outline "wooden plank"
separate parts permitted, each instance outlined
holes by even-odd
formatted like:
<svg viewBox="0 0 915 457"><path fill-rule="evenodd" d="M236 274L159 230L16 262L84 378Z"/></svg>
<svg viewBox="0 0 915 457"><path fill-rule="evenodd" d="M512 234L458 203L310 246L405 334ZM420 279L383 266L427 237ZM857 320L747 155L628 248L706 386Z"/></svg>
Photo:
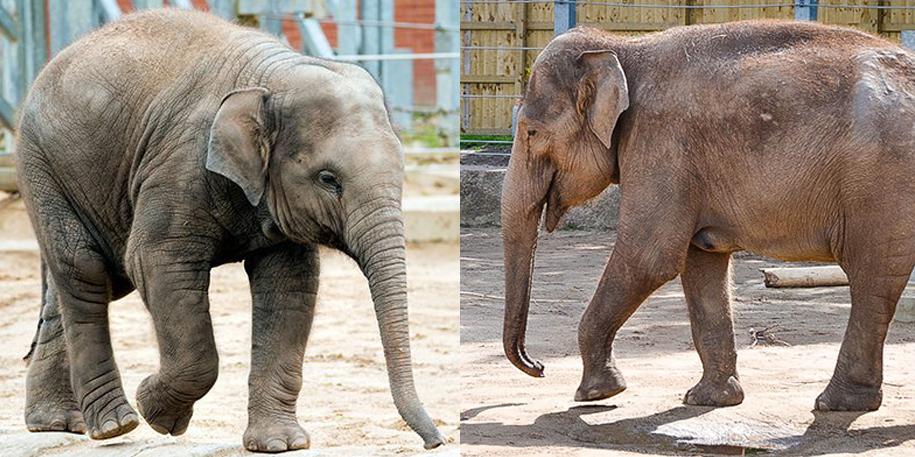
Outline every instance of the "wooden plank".
<svg viewBox="0 0 915 457"><path fill-rule="evenodd" d="M485 83L508 84L513 84L517 81L517 76L505 76L483 75L463 75L461 81L463 83Z"/></svg>
<svg viewBox="0 0 915 457"><path fill-rule="evenodd" d="M470 30L516 30L516 24L509 22L483 22L462 21L460 25L461 31Z"/></svg>

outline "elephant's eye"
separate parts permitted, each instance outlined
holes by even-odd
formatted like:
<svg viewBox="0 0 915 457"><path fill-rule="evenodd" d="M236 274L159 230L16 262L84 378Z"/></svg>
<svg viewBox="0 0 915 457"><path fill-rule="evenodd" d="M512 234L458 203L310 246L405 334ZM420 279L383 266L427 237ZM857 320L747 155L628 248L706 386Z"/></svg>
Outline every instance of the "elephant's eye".
<svg viewBox="0 0 915 457"><path fill-rule="evenodd" d="M536 136L537 132L537 130L535 129L528 129L527 133L530 138Z"/></svg>
<svg viewBox="0 0 915 457"><path fill-rule="evenodd" d="M321 185L330 191L338 195L342 193L342 186L339 182L338 178L330 171L326 170L322 170L318 173L317 178Z"/></svg>

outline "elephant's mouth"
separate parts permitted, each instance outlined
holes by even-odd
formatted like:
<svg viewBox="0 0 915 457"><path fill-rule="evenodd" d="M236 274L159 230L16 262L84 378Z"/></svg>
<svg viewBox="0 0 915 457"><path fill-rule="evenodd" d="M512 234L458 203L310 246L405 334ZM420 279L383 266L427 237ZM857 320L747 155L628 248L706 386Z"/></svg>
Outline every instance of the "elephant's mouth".
<svg viewBox="0 0 915 457"><path fill-rule="evenodd" d="M561 203L560 194L558 190L557 181L558 171L551 176L551 181L545 197L544 220L545 228L548 233L552 233L558 225L562 217L566 212L568 208Z"/></svg>

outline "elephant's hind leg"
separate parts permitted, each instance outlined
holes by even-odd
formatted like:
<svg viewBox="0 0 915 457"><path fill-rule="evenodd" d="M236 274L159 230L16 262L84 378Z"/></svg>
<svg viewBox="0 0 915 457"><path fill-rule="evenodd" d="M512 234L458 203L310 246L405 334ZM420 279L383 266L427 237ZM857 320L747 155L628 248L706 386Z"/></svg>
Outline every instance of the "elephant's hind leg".
<svg viewBox="0 0 915 457"><path fill-rule="evenodd" d="M684 402L692 405L715 406L730 406L740 404L743 400L744 394L738 380L732 316L730 306L730 254L706 252L690 245L684 270L681 277L689 312L693 340L703 365L703 375L699 383L686 393Z"/></svg>
<svg viewBox="0 0 915 457"><path fill-rule="evenodd" d="M79 433L86 433L86 424L71 387L69 360L59 306L59 295L53 280L43 265L42 274L45 285L38 333L28 358L29 365L26 383L26 396L25 419L28 430L33 432L56 431Z"/></svg>
<svg viewBox="0 0 915 457"><path fill-rule="evenodd" d="M250 279L253 298L253 327L252 362L249 384L248 426L243 439L245 447L250 451L273 452L309 448L309 436L299 425L296 418L296 404L302 381L302 365L307 340L311 326L318 287L319 263L317 249L312 246L287 245L247 259L245 265Z"/></svg>
<svg viewBox="0 0 915 457"><path fill-rule="evenodd" d="M885 241L874 241L875 236L861 237L857 246L842 264L849 279L852 304L848 323L833 376L825 390L816 400L815 409L823 411L872 411L878 409L882 402L883 354L885 338L899 298L907 283L915 258L911 245L911 240L906 231L900 231L893 237L887 237Z"/></svg>
<svg viewBox="0 0 915 457"><path fill-rule="evenodd" d="M57 294L70 365L70 381L76 402L81 410L91 438L96 439L110 438L129 432L139 424L138 417L125 397L111 347L107 314L111 293L111 282L104 257L99 252L94 238L53 178L48 175L45 165L32 154L23 155L20 164L22 175L31 177L23 184L23 191L48 270L48 276Z"/></svg>

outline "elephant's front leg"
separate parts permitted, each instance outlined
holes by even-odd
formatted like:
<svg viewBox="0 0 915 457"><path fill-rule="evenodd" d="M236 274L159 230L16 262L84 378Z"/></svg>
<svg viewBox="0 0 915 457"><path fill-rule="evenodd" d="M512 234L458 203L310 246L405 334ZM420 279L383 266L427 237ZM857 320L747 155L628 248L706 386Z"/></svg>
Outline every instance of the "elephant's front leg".
<svg viewBox="0 0 915 457"><path fill-rule="evenodd" d="M302 246L285 244L266 252L259 253L247 259L245 265L250 278L253 301L252 363L249 384L248 426L243 439L245 447L250 451L273 452L309 448L309 435L299 426L296 417L296 404L302 381L302 363L313 316L319 277L319 262L317 250L314 246Z"/></svg>
<svg viewBox="0 0 915 457"><path fill-rule="evenodd" d="M130 274L151 315L156 332L160 358L159 371L143 380L137 390L137 408L152 428L162 434L180 435L185 432L193 412L193 404L207 393L216 381L218 372L218 355L215 346L207 292L209 284L209 262L200 260L188 260L188 253L193 252L194 243L186 239L179 242L141 241L130 259Z"/></svg>
<svg viewBox="0 0 915 457"><path fill-rule="evenodd" d="M594 401L610 397L626 390L625 382L615 363L612 353L612 345L618 330L652 292L677 275L680 262L673 251L662 252L645 250L639 253L621 244L621 238L609 261L596 291L582 318L579 328L579 346L584 366L582 381L575 395L575 401Z"/></svg>
<svg viewBox="0 0 915 457"><path fill-rule="evenodd" d="M703 376L699 383L686 393L684 402L693 405L716 406L730 406L739 404L743 401L744 395L738 380L733 324L730 306L730 254L705 252L691 245L681 279L687 302L694 344L699 354L703 367Z"/></svg>

